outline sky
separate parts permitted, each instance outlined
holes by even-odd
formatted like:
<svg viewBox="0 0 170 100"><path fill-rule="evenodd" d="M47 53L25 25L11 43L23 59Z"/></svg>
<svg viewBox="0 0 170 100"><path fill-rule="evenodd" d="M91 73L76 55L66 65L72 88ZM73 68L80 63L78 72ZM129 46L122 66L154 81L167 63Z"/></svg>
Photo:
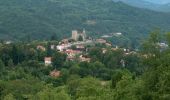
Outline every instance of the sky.
<svg viewBox="0 0 170 100"><path fill-rule="evenodd" d="M163 4L170 3L170 0L144 0L146 1L159 4Z"/></svg>

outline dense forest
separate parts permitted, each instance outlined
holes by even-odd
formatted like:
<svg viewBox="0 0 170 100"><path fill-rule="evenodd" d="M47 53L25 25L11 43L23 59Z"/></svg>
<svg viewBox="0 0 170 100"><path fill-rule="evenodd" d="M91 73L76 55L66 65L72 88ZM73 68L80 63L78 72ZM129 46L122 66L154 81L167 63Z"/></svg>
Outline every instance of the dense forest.
<svg viewBox="0 0 170 100"><path fill-rule="evenodd" d="M50 49L49 46L52 42L58 44L58 42L54 41L41 42L41 44L47 47L47 51L37 50L36 46L40 42L23 43L19 43L7 44L1 43L0 46L0 98L3 100L168 100L170 97L170 48L168 47L163 49L157 44L162 41L160 37L160 33L155 31L151 33L150 37L145 41L141 47L140 51L126 55L125 55L121 49L113 50L108 47L105 53L102 52L102 46L98 45L89 47L88 56L92 58L91 62L66 61L66 57L64 54ZM50 66L45 66L43 60L47 56L52 56L53 60L53 64ZM56 78L50 76L49 73L54 70L61 70L61 76ZM170 46L170 35L169 32L166 36L166 41ZM125 61L125 66L120 63L122 59Z"/></svg>
<svg viewBox="0 0 170 100"><path fill-rule="evenodd" d="M169 4L167 0L166 3L164 1L166 0L157 0L159 1L155 0L114 0L112 1L119 2L123 2L131 6L140 8L149 9L154 11L163 12L170 12L170 5L169 7L170 2ZM160 3L162 1L165 3Z"/></svg>
<svg viewBox="0 0 170 100"><path fill-rule="evenodd" d="M117 32L122 32L128 40L132 41L136 43L143 38L152 30L155 28L160 28L164 31L169 31L170 29L169 19L170 15L169 13L154 12L149 10L132 7L129 6L120 2L116 3L111 0L14 0L10 1L6 0L0 0L0 38L4 40L20 40L27 41L25 40L44 39L49 39L52 35L56 34L59 38L68 37L73 29L81 29L85 28L88 32L89 35L94 36L101 36L101 34L105 34Z"/></svg>

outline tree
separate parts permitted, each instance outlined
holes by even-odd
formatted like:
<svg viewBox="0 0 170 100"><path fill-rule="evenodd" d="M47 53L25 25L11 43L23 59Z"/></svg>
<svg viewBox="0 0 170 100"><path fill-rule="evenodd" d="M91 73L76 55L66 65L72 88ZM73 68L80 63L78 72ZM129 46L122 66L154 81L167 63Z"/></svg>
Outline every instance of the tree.
<svg viewBox="0 0 170 100"><path fill-rule="evenodd" d="M102 74L104 70L103 70L105 67L105 65L100 62L96 61L97 62L92 63L90 69L92 73L90 74L94 77L101 77Z"/></svg>
<svg viewBox="0 0 170 100"><path fill-rule="evenodd" d="M170 45L170 32L166 34L166 39L168 43L169 47Z"/></svg>
<svg viewBox="0 0 170 100"><path fill-rule="evenodd" d="M57 87L59 88L50 87L46 86L43 90L37 93L31 100L33 99L34 100L71 100L70 96L69 96L64 88Z"/></svg>
<svg viewBox="0 0 170 100"><path fill-rule="evenodd" d="M5 96L4 99L5 100L16 100L12 94L9 94Z"/></svg>
<svg viewBox="0 0 170 100"><path fill-rule="evenodd" d="M52 60L53 58L52 62L53 60L53 65L56 69L61 68L66 60L66 55L62 53L58 52L56 52L53 56Z"/></svg>
<svg viewBox="0 0 170 100"><path fill-rule="evenodd" d="M80 70L80 67L77 65L72 65L74 66L70 67L69 72L71 74L79 74Z"/></svg>
<svg viewBox="0 0 170 100"><path fill-rule="evenodd" d="M107 68L113 68L111 69L116 68L114 69L119 68L121 67L121 65L120 61L121 61L123 57L123 51L122 50L118 50L114 51L110 50L104 54L103 60L102 60L104 64L105 64Z"/></svg>
<svg viewBox="0 0 170 100"><path fill-rule="evenodd" d="M54 41L58 41L58 37L57 34L52 34L51 39L49 40Z"/></svg>
<svg viewBox="0 0 170 100"><path fill-rule="evenodd" d="M11 58L8 62L8 67L14 67L14 64L12 59Z"/></svg>
<svg viewBox="0 0 170 100"><path fill-rule="evenodd" d="M102 63L103 57L102 49L98 47L94 47L90 49L89 54L92 58L92 60L97 61L101 61Z"/></svg>
<svg viewBox="0 0 170 100"><path fill-rule="evenodd" d="M51 43L49 41L47 44L47 56L50 56L48 57L52 56L52 54Z"/></svg>
<svg viewBox="0 0 170 100"><path fill-rule="evenodd" d="M122 73L119 71L115 71L112 77L112 86L111 84L112 88L115 88L117 83L121 80L122 76Z"/></svg>
<svg viewBox="0 0 170 100"><path fill-rule="evenodd" d="M0 60L0 72L3 72L5 70L5 66L1 59Z"/></svg>
<svg viewBox="0 0 170 100"><path fill-rule="evenodd" d="M160 57L160 47L158 43L160 42L160 35L159 31L155 31L151 33L149 39L142 44L142 46L141 50L142 54L147 56L147 58L153 58Z"/></svg>
<svg viewBox="0 0 170 100"><path fill-rule="evenodd" d="M79 36L78 39L78 41L83 41L83 37L81 36Z"/></svg>
<svg viewBox="0 0 170 100"><path fill-rule="evenodd" d="M137 75L141 75L144 71L144 67L142 61L142 57L138 56L138 54L131 54L129 55L128 55L124 57L126 65L126 68L130 71L136 74Z"/></svg>
<svg viewBox="0 0 170 100"><path fill-rule="evenodd" d="M16 45L13 45L12 50L12 58L15 65L17 65L19 62L19 51Z"/></svg>
<svg viewBox="0 0 170 100"><path fill-rule="evenodd" d="M160 31L158 30L156 30L150 33L149 42L156 44L156 43L160 42Z"/></svg>
<svg viewBox="0 0 170 100"><path fill-rule="evenodd" d="M112 82L113 88L115 87L114 96L114 100L140 100L140 99L135 97L135 93L131 93L133 89L133 85L135 85L134 82L133 78L132 73L131 74L128 70L124 69L126 70L123 70L115 76L114 82L112 79L113 84Z"/></svg>

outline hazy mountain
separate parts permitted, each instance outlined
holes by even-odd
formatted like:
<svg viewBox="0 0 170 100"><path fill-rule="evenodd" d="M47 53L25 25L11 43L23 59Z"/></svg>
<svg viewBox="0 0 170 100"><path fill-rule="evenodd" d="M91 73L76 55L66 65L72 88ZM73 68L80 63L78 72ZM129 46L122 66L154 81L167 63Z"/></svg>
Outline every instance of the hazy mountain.
<svg viewBox="0 0 170 100"><path fill-rule="evenodd" d="M161 2L165 0L158 1L158 0L157 1L153 0L149 1L151 0L112 0L116 2L120 1L134 7L143 8L144 8L156 11L166 12L170 12L170 8L167 3L169 2L165 1L167 2Z"/></svg>
<svg viewBox="0 0 170 100"><path fill-rule="evenodd" d="M157 4L166 4L170 3L170 0L145 0L145 1Z"/></svg>
<svg viewBox="0 0 170 100"><path fill-rule="evenodd" d="M5 0L0 0L0 39L22 39L26 40L27 38L36 39L45 39L49 38L52 34L56 34L60 37L70 36L71 30L76 29L81 29L85 28L89 34L94 36L107 33L116 32L121 32L131 39L136 39L141 38L156 27L158 27L165 31L170 31L170 14L166 13L155 12L153 11L132 7L120 2L115 3L111 0L11 0L13 1Z"/></svg>
<svg viewBox="0 0 170 100"><path fill-rule="evenodd" d="M170 12L170 3L162 5L157 9L160 9L160 11Z"/></svg>
<svg viewBox="0 0 170 100"><path fill-rule="evenodd" d="M161 5L157 4L145 1L146 0L114 0L112 1L119 2L120 1L127 4L135 7L144 8L154 9L155 5L157 7Z"/></svg>

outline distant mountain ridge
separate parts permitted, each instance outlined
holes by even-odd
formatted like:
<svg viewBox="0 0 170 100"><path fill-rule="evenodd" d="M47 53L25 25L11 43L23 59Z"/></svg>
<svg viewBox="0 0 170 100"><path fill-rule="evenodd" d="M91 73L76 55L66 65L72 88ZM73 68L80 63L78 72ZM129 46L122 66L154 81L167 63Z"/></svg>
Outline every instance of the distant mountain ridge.
<svg viewBox="0 0 170 100"><path fill-rule="evenodd" d="M170 3L166 4L165 4L159 7L159 8L161 11L170 12Z"/></svg>
<svg viewBox="0 0 170 100"><path fill-rule="evenodd" d="M143 0L145 1L157 4L165 5L164 4L170 3L170 1L168 0Z"/></svg>
<svg viewBox="0 0 170 100"><path fill-rule="evenodd" d="M114 0L112 1L118 2L122 2L134 7L143 8L144 8L156 11L166 12L170 12L170 8L169 4L164 4L160 3L162 4L154 3L144 0Z"/></svg>
<svg viewBox="0 0 170 100"><path fill-rule="evenodd" d="M71 30L77 29L81 29L85 28L88 34L95 36L110 33L117 32L121 32L131 40L142 38L147 35L148 32L152 30L156 27L160 28L164 31L170 31L170 14L168 13L156 12L144 9L141 9L129 6L121 2L116 3L111 0L11 0L13 1L5 0L0 0L0 39L5 39L5 40L9 39L16 40L37 39L49 39L53 34L57 34L60 38L69 37L71 34Z"/></svg>

